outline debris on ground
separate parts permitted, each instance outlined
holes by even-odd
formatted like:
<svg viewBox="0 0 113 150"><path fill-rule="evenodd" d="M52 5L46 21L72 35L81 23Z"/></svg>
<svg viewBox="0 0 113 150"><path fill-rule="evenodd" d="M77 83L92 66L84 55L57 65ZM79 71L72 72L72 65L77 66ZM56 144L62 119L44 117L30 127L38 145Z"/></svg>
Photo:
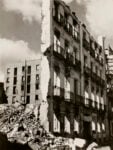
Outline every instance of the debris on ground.
<svg viewBox="0 0 113 150"><path fill-rule="evenodd" d="M26 107L22 105L1 105L0 108L0 132L1 132L7 135L7 139L9 140L7 141L20 143L24 145L24 144L28 143L30 147L34 150L45 150L50 148L53 149L57 146L63 146L65 145L65 141L63 138L59 137L58 138L53 136L52 134L48 133L47 132L40 123L40 121L38 115L39 114L38 110L38 106L31 105L27 105Z"/></svg>

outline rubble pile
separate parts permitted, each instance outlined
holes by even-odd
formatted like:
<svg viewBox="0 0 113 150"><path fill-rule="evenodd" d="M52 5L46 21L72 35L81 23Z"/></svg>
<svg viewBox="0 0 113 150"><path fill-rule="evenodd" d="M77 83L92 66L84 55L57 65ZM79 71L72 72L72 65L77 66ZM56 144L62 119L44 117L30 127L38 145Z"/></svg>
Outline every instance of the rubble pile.
<svg viewBox="0 0 113 150"><path fill-rule="evenodd" d="M17 141L15 142L23 144L29 143L27 144L34 150L44 150L48 148L54 149L57 146L66 145L64 144L65 140L62 138L56 138L45 130L41 124L40 126L39 114L39 110L38 106L28 105L25 107L21 105L16 105L18 106L12 105L4 105L0 106L0 132L4 133L7 135L8 141L13 142Z"/></svg>

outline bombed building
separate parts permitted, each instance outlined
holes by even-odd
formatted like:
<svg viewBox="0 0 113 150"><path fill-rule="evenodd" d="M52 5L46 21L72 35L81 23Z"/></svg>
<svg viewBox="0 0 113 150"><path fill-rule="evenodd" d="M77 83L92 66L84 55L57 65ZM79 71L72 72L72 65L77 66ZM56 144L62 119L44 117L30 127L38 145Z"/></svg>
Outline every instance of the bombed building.
<svg viewBox="0 0 113 150"><path fill-rule="evenodd" d="M55 135L68 138L80 138L85 139L91 141L96 141L100 143L104 143L108 138L109 134L107 116L107 107L108 105L106 97L106 88L105 65L105 61L104 46L99 44L92 36L88 31L85 25L81 23L74 12L71 12L70 8L63 2L59 0L50 0L46 2L42 0L42 19L41 26L42 30L41 35L41 50L42 56L41 61L30 61L18 64L19 65L8 66L7 70L6 85L6 91L8 98L9 103L13 103L15 102L22 101L22 103L31 103L35 104L40 99L40 113L39 115L41 123L46 129Z"/></svg>
<svg viewBox="0 0 113 150"><path fill-rule="evenodd" d="M105 142L108 136L107 111L106 89L105 66L105 58L104 49L103 45L99 45L98 43L91 35L88 31L85 25L81 23L74 12L71 12L70 8L63 2L59 0L51 0L47 3L43 0L42 3L42 33L41 42L42 40L41 49L42 53L44 54L42 59L45 63L44 70L47 69L49 74L46 79L47 87L44 88L48 89L45 95L44 99L46 104L44 105L47 110L48 120L46 120L48 123L48 129L56 135L73 138L77 137L84 138L90 140L95 140L101 142ZM44 73L42 71L42 76ZM43 84L43 80L41 83Z"/></svg>

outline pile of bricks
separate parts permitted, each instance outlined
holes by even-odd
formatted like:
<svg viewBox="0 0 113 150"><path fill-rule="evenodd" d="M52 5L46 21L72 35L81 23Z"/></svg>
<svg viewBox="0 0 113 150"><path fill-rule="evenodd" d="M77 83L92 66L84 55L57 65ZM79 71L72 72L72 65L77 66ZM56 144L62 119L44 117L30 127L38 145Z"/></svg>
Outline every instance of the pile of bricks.
<svg viewBox="0 0 113 150"><path fill-rule="evenodd" d="M62 138L57 138L52 135L51 134L46 132L46 131L41 124L40 126L40 121L38 117L38 107L36 106L30 105L25 107L21 105L17 106L11 105L4 105L0 106L0 132L4 133L7 135L8 141L13 142L17 141L15 142L23 144L29 143L27 144L34 150L46 150L47 148L52 149L66 144L64 144L64 139Z"/></svg>

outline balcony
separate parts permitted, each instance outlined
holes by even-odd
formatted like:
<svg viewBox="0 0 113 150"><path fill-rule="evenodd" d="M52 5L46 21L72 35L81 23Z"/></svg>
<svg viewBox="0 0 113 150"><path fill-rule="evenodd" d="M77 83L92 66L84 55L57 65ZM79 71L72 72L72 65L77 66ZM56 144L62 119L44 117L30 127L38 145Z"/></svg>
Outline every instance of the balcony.
<svg viewBox="0 0 113 150"><path fill-rule="evenodd" d="M92 70L91 73L91 77L92 81L96 81L96 72L95 74Z"/></svg>
<svg viewBox="0 0 113 150"><path fill-rule="evenodd" d="M75 59L74 66L73 66L75 70L80 71L81 71L81 64L80 59L79 61L76 57Z"/></svg>
<svg viewBox="0 0 113 150"><path fill-rule="evenodd" d="M90 45L88 41L84 38L83 39L83 46L88 52L90 49Z"/></svg>
<svg viewBox="0 0 113 150"><path fill-rule="evenodd" d="M88 66L84 65L84 72L87 77L89 77L91 74L91 70Z"/></svg>
<svg viewBox="0 0 113 150"><path fill-rule="evenodd" d="M73 28L72 30L72 26L66 19L64 22L64 30L69 34L72 36Z"/></svg>
<svg viewBox="0 0 113 150"><path fill-rule="evenodd" d="M54 17L54 19L58 25L63 26L64 22L64 17L60 14L56 13Z"/></svg>
<svg viewBox="0 0 113 150"><path fill-rule="evenodd" d="M76 95L75 98L75 105L80 106L82 106L80 105L84 103L83 102L84 98L82 96L78 95Z"/></svg>
<svg viewBox="0 0 113 150"><path fill-rule="evenodd" d="M65 92L64 97L65 101L69 102L73 102L74 104L74 94L73 93L69 91L65 91L64 94Z"/></svg>
<svg viewBox="0 0 113 150"><path fill-rule="evenodd" d="M73 66L74 64L74 58L72 54L68 52L66 52L66 57L65 61L66 65Z"/></svg>
<svg viewBox="0 0 113 150"><path fill-rule="evenodd" d="M80 37L79 32L76 31L76 32L77 33L72 35L75 41L78 43L80 42Z"/></svg>
<svg viewBox="0 0 113 150"><path fill-rule="evenodd" d="M85 98L84 101L84 106L87 108L92 108L92 100L88 98Z"/></svg>
<svg viewBox="0 0 113 150"><path fill-rule="evenodd" d="M90 54L94 59L95 57L95 53L94 49L90 47Z"/></svg>
<svg viewBox="0 0 113 150"><path fill-rule="evenodd" d="M56 44L54 44L53 47L53 55L58 58L60 59L64 59L65 55L65 51L64 50L60 45Z"/></svg>
<svg viewBox="0 0 113 150"><path fill-rule="evenodd" d="M70 77L71 69L69 66L65 66L65 75L66 77Z"/></svg>
<svg viewBox="0 0 113 150"><path fill-rule="evenodd" d="M99 54L96 53L95 56L95 60L100 63Z"/></svg>
<svg viewBox="0 0 113 150"><path fill-rule="evenodd" d="M56 86L54 86L53 89L53 95L54 99L60 100L60 99L64 98L64 89L60 87Z"/></svg>

